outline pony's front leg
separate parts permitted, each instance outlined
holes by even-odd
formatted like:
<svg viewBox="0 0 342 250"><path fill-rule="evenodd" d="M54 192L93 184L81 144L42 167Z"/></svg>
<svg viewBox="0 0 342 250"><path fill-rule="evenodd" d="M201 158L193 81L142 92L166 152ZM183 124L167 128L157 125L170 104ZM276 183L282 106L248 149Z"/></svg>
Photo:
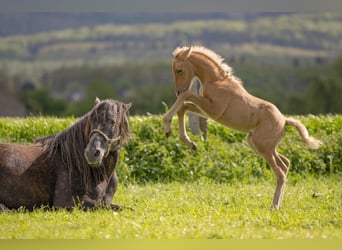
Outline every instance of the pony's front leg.
<svg viewBox="0 0 342 250"><path fill-rule="evenodd" d="M197 149L197 145L193 142L192 142L187 134L185 125L184 116L186 112L192 104L193 103L187 103L185 102L182 106L177 112L178 120L179 123L178 124L179 139L185 143L188 147L195 150Z"/></svg>
<svg viewBox="0 0 342 250"><path fill-rule="evenodd" d="M124 207L116 204L112 204L113 197L117 189L118 182L118 178L115 171L114 170L112 177L111 177L106 190L105 196L103 197L104 207L104 208L108 208L114 211L120 211L126 208L133 210L133 208L129 207ZM116 158L119 159L119 157Z"/></svg>
<svg viewBox="0 0 342 250"><path fill-rule="evenodd" d="M196 144L190 140L190 139L187 134L185 126L184 117L185 113L189 111L199 116L203 117L207 117L207 115L200 110L194 103L190 102L185 102L182 106L178 111L177 113L179 121L179 137L188 147L196 150L197 148Z"/></svg>
<svg viewBox="0 0 342 250"><path fill-rule="evenodd" d="M172 119L175 114L182 105L183 105L185 98L181 96L179 96L169 110L163 116L164 133L168 138L171 134L171 125Z"/></svg>

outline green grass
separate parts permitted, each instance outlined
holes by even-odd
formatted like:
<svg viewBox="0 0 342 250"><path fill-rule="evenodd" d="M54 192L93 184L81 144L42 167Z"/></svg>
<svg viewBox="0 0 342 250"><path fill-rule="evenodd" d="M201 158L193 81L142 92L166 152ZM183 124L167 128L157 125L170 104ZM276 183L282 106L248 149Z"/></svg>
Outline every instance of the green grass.
<svg viewBox="0 0 342 250"><path fill-rule="evenodd" d="M275 179L271 170L261 158L255 155L245 142L245 135L229 129L210 121L208 140L203 142L198 137L190 135L198 145L197 152L190 150L180 142L176 135L177 119L173 123L174 134L168 139L162 134L161 116L139 117L131 117L130 122L132 133L132 139L122 152L118 173L120 181L113 203L133 207L134 211L125 210L118 213L106 210L84 212L77 209L71 212L63 210L55 211L46 211L40 208L28 213L24 210L7 213L0 213L0 238L34 238L119 239L188 239L197 238L252 239L257 238L342 239L342 115L327 115L323 116L297 116L307 127L310 133L324 142L324 146L318 150L309 150L301 142L297 133L293 128L288 128L284 139L278 149L292 161L283 205L280 211L269 211L275 187ZM76 118L36 117L29 117L24 119L12 118L0 118L0 142L11 142L30 143L37 137L58 132L73 123Z"/></svg>
<svg viewBox="0 0 342 250"><path fill-rule="evenodd" d="M220 184L209 182L156 184L138 185L132 184L120 186L113 203L135 207L133 211L125 210L119 213L106 210L84 212L77 209L71 212L63 211L45 211L39 208L33 212L13 212L0 214L0 238L17 238L96 239L191 239L197 238L204 239L218 238L223 239L267 239L271 238L298 239L342 239L342 199L341 178L324 178L320 179L306 179L302 182L294 184L289 181L286 192L283 207L280 211L271 211L269 208L275 185L271 182L242 185L238 183L230 184Z"/></svg>

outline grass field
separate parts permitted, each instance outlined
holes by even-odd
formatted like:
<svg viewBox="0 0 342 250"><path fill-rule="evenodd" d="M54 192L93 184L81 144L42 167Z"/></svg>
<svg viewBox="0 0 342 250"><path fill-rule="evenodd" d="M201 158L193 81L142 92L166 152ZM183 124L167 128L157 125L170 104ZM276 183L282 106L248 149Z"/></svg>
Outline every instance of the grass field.
<svg viewBox="0 0 342 250"><path fill-rule="evenodd" d="M118 173L121 181L113 203L133 207L135 211L127 210L119 212L100 210L84 212L76 209L70 213L64 210L48 211L40 208L30 212L23 210L0 213L0 239L195 239L342 239L342 115L328 115L324 116L304 116L298 117L308 128L311 134L325 143L320 150L309 150L303 146L295 129L288 129L285 137L279 148L292 162L283 204L281 211L270 211L270 207L275 187L275 179L273 173L261 158L255 155L245 142L245 135L231 130L210 121L208 140L204 142L192 136L198 145L197 153L188 149L180 142L175 133L167 140L162 133L161 117L131 117L132 140L122 152ZM58 132L73 123L75 118L29 117L24 119L10 118L0 119L0 142L30 143L37 137Z"/></svg>
<svg viewBox="0 0 342 250"><path fill-rule="evenodd" d="M127 210L116 212L101 210L84 212L77 209L71 212L63 211L45 211L39 208L33 212L13 212L0 214L0 238L4 238L77 239L211 239L268 239L272 238L291 239L342 239L342 199L341 178L335 177L328 177L317 180L313 178L294 183L289 181L286 192L283 207L280 211L271 211L269 208L274 189L274 182L260 182L253 184L242 185L238 183L230 184L219 184L207 182L136 185L121 185L114 199L114 203L133 207L135 211Z"/></svg>

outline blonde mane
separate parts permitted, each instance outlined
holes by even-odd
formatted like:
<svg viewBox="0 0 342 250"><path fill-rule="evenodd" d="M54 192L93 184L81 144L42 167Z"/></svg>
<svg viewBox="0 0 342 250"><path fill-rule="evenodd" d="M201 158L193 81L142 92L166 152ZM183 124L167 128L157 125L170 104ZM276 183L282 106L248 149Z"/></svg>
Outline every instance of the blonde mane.
<svg viewBox="0 0 342 250"><path fill-rule="evenodd" d="M164 133L168 137L171 133L172 118L176 115L178 116L178 133L179 139L185 143L190 149L197 149L196 143L193 142L187 134L185 114L191 112L202 117L208 117L226 126L239 131L247 133L247 141L251 148L266 161L273 171L276 177L276 188L273 197L272 208L279 209L283 198L286 180L290 165L290 160L284 156L277 152L277 146L285 134L285 126L289 125L293 126L297 129L305 144L314 149L319 147L322 143L318 140L310 136L304 125L298 120L284 117L274 104L251 95L243 87L240 80L233 75L232 68L223 62L223 58L211 50L200 46L177 48L174 52L175 57L173 62L174 76L174 85L177 97L176 101L163 116ZM195 77L203 79L201 93L199 94L188 91L191 80ZM182 74L183 68L186 74Z"/></svg>
<svg viewBox="0 0 342 250"><path fill-rule="evenodd" d="M216 66L220 74L229 78L241 84L241 80L235 76L233 74L233 70L228 64L224 62L224 58L215 52L209 49L202 46L190 46L190 51L187 57L189 57L194 53L201 54L199 55L203 56L211 62ZM176 57L180 57L184 54L183 53L189 50L189 47L179 47L174 50L173 55L176 59Z"/></svg>

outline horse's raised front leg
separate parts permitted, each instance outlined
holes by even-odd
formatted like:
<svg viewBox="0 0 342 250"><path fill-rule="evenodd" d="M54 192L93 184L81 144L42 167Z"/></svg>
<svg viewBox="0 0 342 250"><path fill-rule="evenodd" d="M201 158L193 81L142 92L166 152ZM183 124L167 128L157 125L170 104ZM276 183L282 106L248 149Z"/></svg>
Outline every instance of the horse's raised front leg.
<svg viewBox="0 0 342 250"><path fill-rule="evenodd" d="M163 116L163 120L164 132L167 138L168 137L171 135L171 125L172 119L174 115L177 111L180 105L182 105L181 101L178 98L176 101L168 111Z"/></svg>
<svg viewBox="0 0 342 250"><path fill-rule="evenodd" d="M185 124L184 116L187 111L190 111L197 114L197 115L204 116L205 116L197 106L190 102L185 102L177 112L179 123L179 139L185 143L189 148L196 150L197 148L196 144L190 140L189 136L187 134Z"/></svg>
<svg viewBox="0 0 342 250"><path fill-rule="evenodd" d="M183 94L179 95L175 102L168 111L163 116L164 132L167 137L169 137L171 134L171 126L172 118L181 107L186 100L186 98L189 96ZM190 93L193 94L190 91L185 91Z"/></svg>
<svg viewBox="0 0 342 250"><path fill-rule="evenodd" d="M167 113L165 113L163 117L164 128L164 132L168 137L171 133L171 123L172 119L175 114L182 106L185 101L188 101L193 102L196 107L197 110L200 110L200 114L206 113L204 114L206 114L213 119L217 118L223 113L225 108L227 108L220 105L219 105L208 98L201 96L195 94L190 91L186 91L181 94L178 97L176 101L172 106Z"/></svg>
<svg viewBox="0 0 342 250"><path fill-rule="evenodd" d="M223 114L227 107L229 103L225 103L223 104L219 102L215 99L211 99L207 97L196 95L189 91L185 91L182 95L184 95L184 99L193 103L196 108L200 112L195 112L202 116L209 117L214 120L216 120Z"/></svg>

